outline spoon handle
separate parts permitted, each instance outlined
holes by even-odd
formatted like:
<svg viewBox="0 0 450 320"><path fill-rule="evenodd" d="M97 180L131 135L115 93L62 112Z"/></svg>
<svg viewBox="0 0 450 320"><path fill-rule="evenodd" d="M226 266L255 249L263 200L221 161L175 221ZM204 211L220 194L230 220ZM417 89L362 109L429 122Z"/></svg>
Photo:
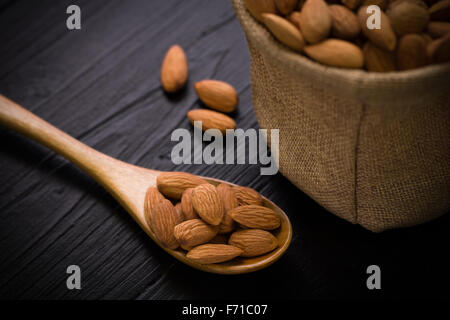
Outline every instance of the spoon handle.
<svg viewBox="0 0 450 320"><path fill-rule="evenodd" d="M66 158L92 177L110 193L130 214L148 234L149 230L146 224L144 214L144 199L147 188L151 186L156 186L156 178L160 172L155 170L142 168L113 158L95 150L67 134L0 94L0 124L18 132L46 146Z"/></svg>
<svg viewBox="0 0 450 320"><path fill-rule="evenodd" d="M112 158L102 153L97 151L58 129L49 123L0 94L0 124L18 132L46 146L67 159L79 167L99 182L102 183L107 176L109 167L120 161Z"/></svg>

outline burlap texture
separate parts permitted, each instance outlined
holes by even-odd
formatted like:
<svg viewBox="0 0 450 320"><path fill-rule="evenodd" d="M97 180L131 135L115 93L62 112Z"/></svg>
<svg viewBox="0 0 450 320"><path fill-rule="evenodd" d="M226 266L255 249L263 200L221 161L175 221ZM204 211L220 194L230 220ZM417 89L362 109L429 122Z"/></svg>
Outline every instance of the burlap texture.
<svg viewBox="0 0 450 320"><path fill-rule="evenodd" d="M383 74L326 67L288 49L275 40L265 28L249 15L242 0L233 0L235 11L246 35L251 57L251 81L253 105L260 126L267 129L280 128L279 165L280 172L303 191L328 210L340 217L375 232L419 224L446 213L450 207L450 64L431 66L415 70Z"/></svg>

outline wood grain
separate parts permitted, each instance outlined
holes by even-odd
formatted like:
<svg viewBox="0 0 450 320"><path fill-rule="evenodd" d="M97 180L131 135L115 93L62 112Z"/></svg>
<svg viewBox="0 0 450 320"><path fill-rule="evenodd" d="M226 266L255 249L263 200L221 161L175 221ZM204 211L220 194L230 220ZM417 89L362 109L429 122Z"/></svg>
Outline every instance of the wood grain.
<svg viewBox="0 0 450 320"><path fill-rule="evenodd" d="M279 174L275 176L260 176L257 165L174 165L170 160L171 149L170 134L174 128L193 129L184 115L188 110L202 106L198 101L192 86L197 80L212 78L229 82L237 89L240 100L238 108L232 115L239 128L258 128L251 106L249 58L245 39L228 1L195 0L77 1L82 9L82 30L70 33L65 27L65 8L74 1L30 1L22 0L0 7L0 92L87 144L111 156L140 166L162 170L180 170L221 179L252 187L277 204L288 214L293 226L293 242L286 255L268 269L251 274L234 277L206 274L192 269L176 261L153 243L113 198L85 174L54 153L6 129L0 129L0 299L185 299L244 298L261 299L350 298L449 297L449 263L445 254L449 240L450 217L447 215L421 226L376 235L341 220L326 211ZM186 90L174 97L167 97L160 88L159 67L165 52L175 42L185 49L189 61L190 77ZM365 285L367 265L378 264L382 271L382 291L368 291ZM82 291L66 289L66 267L75 263L82 268Z"/></svg>

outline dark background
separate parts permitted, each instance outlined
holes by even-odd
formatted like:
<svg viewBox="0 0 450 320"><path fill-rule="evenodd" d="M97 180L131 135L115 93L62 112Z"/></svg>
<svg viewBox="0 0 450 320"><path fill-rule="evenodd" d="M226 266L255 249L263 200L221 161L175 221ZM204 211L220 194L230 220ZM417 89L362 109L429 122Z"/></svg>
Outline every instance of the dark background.
<svg viewBox="0 0 450 320"><path fill-rule="evenodd" d="M240 129L258 128L251 104L248 52L244 36L234 15L230 1L222 0L60 1L2 1L0 7L0 92L87 144L105 153L131 163L161 170L182 170L223 179L255 188L285 210L293 223L294 235L291 247L282 259L269 268L252 274L229 276L202 273L179 263L153 243L112 197L84 173L51 151L6 129L0 129L0 299L194 299L239 298L261 299L336 298L450 298L448 290L450 284L448 254L450 215L417 227L375 234L344 221L327 212L281 176L260 176L258 165L210 165L174 166L170 159L170 134L174 128L192 128L184 114L189 110L200 106L192 86L195 81L207 78L223 80L234 85L240 96L240 105L234 116ZM180 44L188 55L190 74L187 89L175 97L167 97L160 88L159 69L164 53L174 43ZM66 27L66 7L71 4L80 5L82 13L82 31L69 31ZM366 287L366 268L372 264L380 265L382 274L382 291L369 291ZM66 289L66 267L72 264L80 265L82 272L82 291Z"/></svg>

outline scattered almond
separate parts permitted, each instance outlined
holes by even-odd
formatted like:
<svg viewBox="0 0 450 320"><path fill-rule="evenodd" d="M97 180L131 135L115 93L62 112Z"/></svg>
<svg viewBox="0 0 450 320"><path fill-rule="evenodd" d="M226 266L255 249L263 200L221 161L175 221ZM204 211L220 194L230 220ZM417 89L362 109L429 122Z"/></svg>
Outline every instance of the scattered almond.
<svg viewBox="0 0 450 320"><path fill-rule="evenodd" d="M193 189L192 194L192 204L195 210L200 217L206 222L213 225L219 225L223 219L224 213L224 206L221 198L215 186L207 183L198 186Z"/></svg>
<svg viewBox="0 0 450 320"><path fill-rule="evenodd" d="M429 58L427 52L427 45L424 39L420 35L414 34L409 34L402 37L398 43L397 54L397 65L400 70L407 70L416 68L424 66L429 63Z"/></svg>
<svg viewBox="0 0 450 320"><path fill-rule="evenodd" d="M396 70L396 60L394 52L384 50L374 45L370 42L367 42L364 46L363 50L365 66L368 71L379 72L387 72Z"/></svg>
<svg viewBox="0 0 450 320"><path fill-rule="evenodd" d="M396 44L396 36L393 30L388 17L383 11L381 11L380 22L380 29L368 29L367 24L367 20L370 15L366 12L367 7L365 6L358 9L358 17L362 31L366 37L376 45L386 50L391 51L395 50Z"/></svg>
<svg viewBox="0 0 450 320"><path fill-rule="evenodd" d="M278 228L280 225L280 218L276 212L269 208L261 206L253 205L247 205L245 206L240 206L230 211L230 214L233 219L240 224L250 228L254 228L266 230L272 230Z"/></svg>
<svg viewBox="0 0 450 320"><path fill-rule="evenodd" d="M328 35L331 29L332 22L330 13L327 5L325 1L321 0L306 0L301 11L300 22L301 31L306 41L310 43L316 43L321 41L325 39Z"/></svg>
<svg viewBox="0 0 450 320"><path fill-rule="evenodd" d="M188 74L188 67L186 55L181 47L177 45L173 45L167 52L162 64L161 71L161 82L163 87L165 91L169 93L173 93L183 88L187 80Z"/></svg>
<svg viewBox="0 0 450 320"><path fill-rule="evenodd" d="M255 190L251 188L240 186L234 186L233 188L235 192L235 194L238 200L238 204L241 205L261 205L263 204L263 200L260 194Z"/></svg>
<svg viewBox="0 0 450 320"><path fill-rule="evenodd" d="M206 180L195 175L183 172L162 172L157 178L157 187L160 192L168 197L175 199L180 199L184 191L189 188L193 188L199 185L207 183Z"/></svg>
<svg viewBox="0 0 450 320"><path fill-rule="evenodd" d="M278 241L271 233L264 230L256 229L248 229L246 230L240 230L233 233L230 237L228 244L239 248L243 250L242 257L252 257L261 255L271 251L275 249L278 245Z"/></svg>
<svg viewBox="0 0 450 320"><path fill-rule="evenodd" d="M144 204L144 216L149 227L151 224L150 219L151 221L151 215L153 207L155 204L165 199L163 195L161 194L157 188L153 187L149 187L147 190L145 197Z"/></svg>
<svg viewBox="0 0 450 320"><path fill-rule="evenodd" d="M329 66L351 68L361 68L364 64L364 59L362 51L359 47L352 43L347 41L336 39L328 39L317 44L307 46L303 49L307 55L314 60Z"/></svg>
<svg viewBox="0 0 450 320"><path fill-rule="evenodd" d="M165 199L160 202L156 203L153 207L150 220L151 224L151 228L155 235L162 244L164 246L170 249L175 249L179 246L177 241L174 236L174 228L178 222L178 218L174 207L170 201Z"/></svg>
<svg viewBox="0 0 450 320"><path fill-rule="evenodd" d="M277 11L274 0L244 0L245 5L248 10L252 15L254 18L261 22L263 22L262 14L265 13L277 13Z"/></svg>
<svg viewBox="0 0 450 320"><path fill-rule="evenodd" d="M188 188L183 192L181 200L181 206L185 220L195 219L199 218L192 205L192 194L193 188Z"/></svg>
<svg viewBox="0 0 450 320"><path fill-rule="evenodd" d="M242 254L242 249L230 245L222 244L205 244L196 247L189 251L186 256L187 258L200 264L208 264L219 263L231 260L238 256Z"/></svg>
<svg viewBox="0 0 450 320"><path fill-rule="evenodd" d="M277 15L268 13L263 13L263 21L266 26L277 39L282 43L293 50L300 51L302 50L305 44L302 34L298 28L288 20Z"/></svg>
<svg viewBox="0 0 450 320"><path fill-rule="evenodd" d="M219 226L219 233L223 234L224 233L228 233L234 230L235 226L235 222L231 217L229 213L230 211L238 206L238 201L234 189L226 184L222 183L217 186L217 190L222 200L224 207L224 216Z"/></svg>
<svg viewBox="0 0 450 320"><path fill-rule="evenodd" d="M236 91L233 86L227 83L222 81L212 80L201 80L203 81L196 82L194 86L196 92L198 96L203 103L209 107L221 112L231 112L235 110L237 106L238 102L238 96Z"/></svg>
<svg viewBox="0 0 450 320"><path fill-rule="evenodd" d="M226 134L227 129L236 129L236 124L234 120L228 116L218 112L209 110L201 109L197 109L195 110L191 110L186 114L192 124L196 126L195 121L201 121L202 125L202 130L205 131L211 129L215 129L219 130L222 134Z"/></svg>
<svg viewBox="0 0 450 320"><path fill-rule="evenodd" d="M217 234L219 230L217 226L213 226L206 223L199 219L193 219L182 222L174 227L174 235L179 244L184 248L188 248L203 244L209 241L214 238Z"/></svg>
<svg viewBox="0 0 450 320"><path fill-rule="evenodd" d="M357 17L355 13L344 6L340 5L330 5L329 9L332 19L332 25L331 29L332 31L332 35L338 38L343 39L351 39L355 38L360 34L361 28Z"/></svg>

